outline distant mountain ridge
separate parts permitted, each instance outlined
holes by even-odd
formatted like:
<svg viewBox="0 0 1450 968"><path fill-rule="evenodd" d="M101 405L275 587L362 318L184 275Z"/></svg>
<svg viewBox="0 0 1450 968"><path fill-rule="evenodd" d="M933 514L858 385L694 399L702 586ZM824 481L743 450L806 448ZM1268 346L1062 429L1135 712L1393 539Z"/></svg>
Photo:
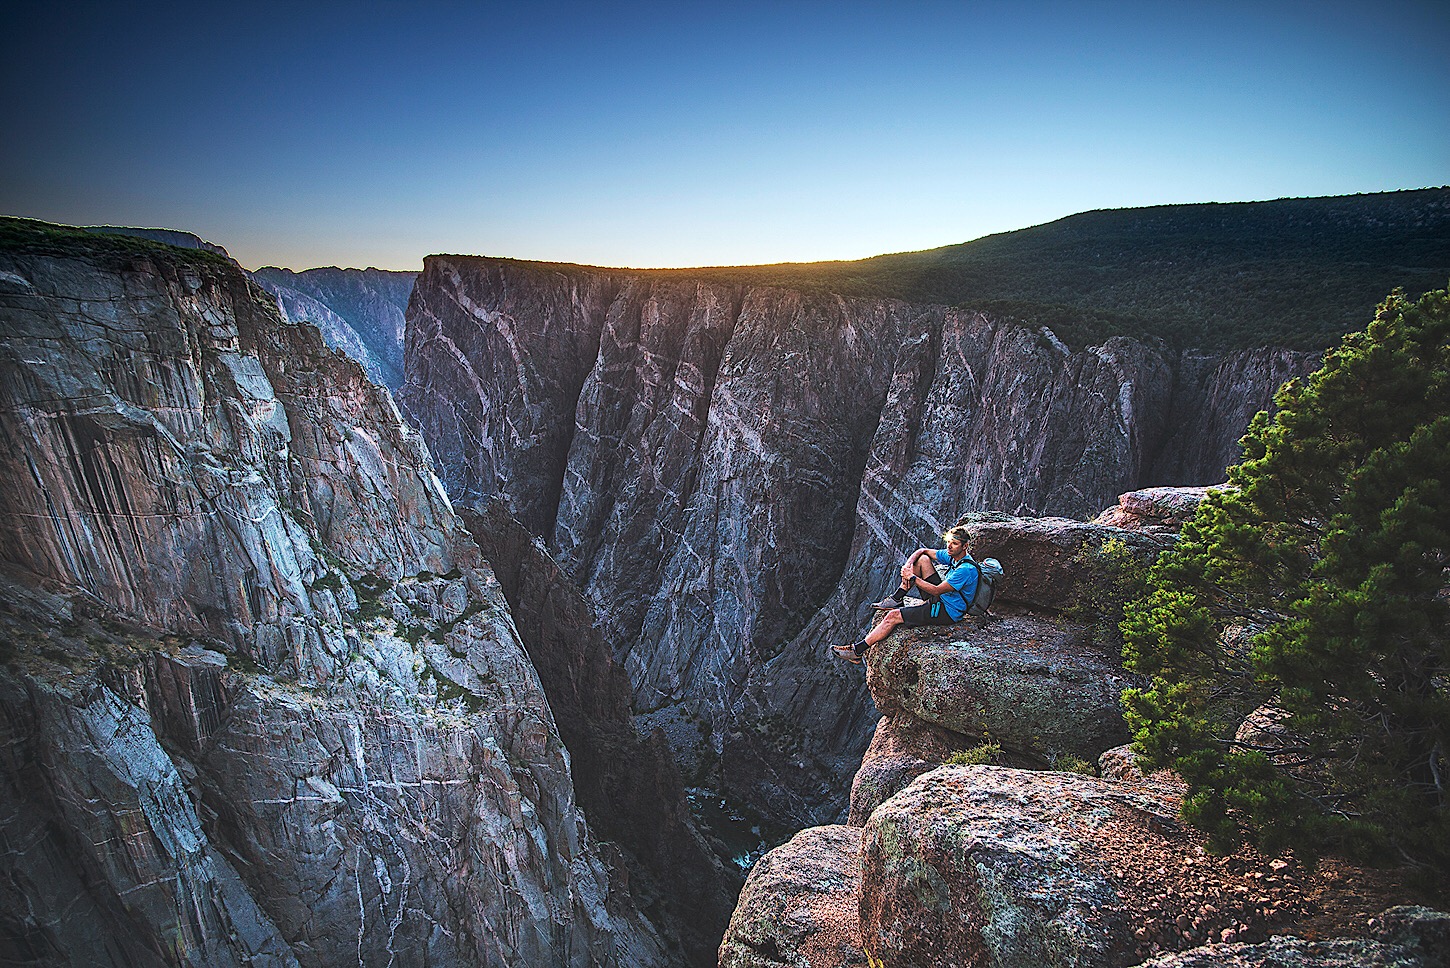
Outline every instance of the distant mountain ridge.
<svg viewBox="0 0 1450 968"><path fill-rule="evenodd" d="M1083 212L1041 225L945 247L851 261L646 271L663 276L759 285L868 298L884 297L986 312L1034 327L1045 325L1075 350L1116 336L1164 338L1172 348L1217 351L1269 347L1316 351L1330 347L1345 333L1360 328L1387 293L1399 286L1415 297L1450 280L1450 186L1374 194L1252 202L1188 204Z"/></svg>
<svg viewBox="0 0 1450 968"><path fill-rule="evenodd" d="M985 312L1032 327L1047 326L1073 350L1117 336L1163 339L1174 350L1226 351L1270 347L1319 352L1362 324L1388 292L1399 287L1413 297L1450 282L1450 186L1380 193L1246 202L1185 204L1089 211L956 245L849 261L703 268L626 270L633 273L834 293L846 297L888 298ZM403 318L416 273L324 267L302 271L263 266L251 275L279 300L290 319L307 319L321 327L329 342L363 362L373 379L396 391L402 385ZM126 234L225 254L225 250L183 231L96 226L87 231ZM496 261L567 269L595 267L502 258Z"/></svg>

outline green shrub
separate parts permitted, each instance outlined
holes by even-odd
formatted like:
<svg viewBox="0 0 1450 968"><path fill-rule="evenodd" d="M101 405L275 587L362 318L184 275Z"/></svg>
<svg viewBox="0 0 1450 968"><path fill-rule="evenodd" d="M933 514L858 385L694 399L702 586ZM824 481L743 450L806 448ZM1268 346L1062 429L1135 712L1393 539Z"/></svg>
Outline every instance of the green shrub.
<svg viewBox="0 0 1450 968"><path fill-rule="evenodd" d="M1243 459L1228 475L1237 489L1212 492L1150 575L1151 591L1129 606L1123 624L1125 666L1152 678L1149 687L1125 691L1126 714L1146 769L1173 768L1190 786L1183 813L1223 850L1247 839L1273 854L1291 847L1310 857L1332 849L1366 862L1409 862L1450 874L1450 601L1445 591L1450 554L1450 293L1437 290L1412 303L1396 292L1364 332L1349 335L1318 371L1279 390L1275 417L1258 414L1243 441ZM1265 705L1276 708L1281 745L1237 739L1238 726L1250 712Z"/></svg>
<svg viewBox="0 0 1450 968"><path fill-rule="evenodd" d="M988 742L967 750L955 752L947 759L946 764L956 766L990 765L994 763L1001 754L1002 750L999 744L992 742Z"/></svg>
<svg viewBox="0 0 1450 968"><path fill-rule="evenodd" d="M1095 643L1114 653L1120 652L1123 644L1121 625L1127 603L1142 597L1148 588L1148 572L1157 556L1155 551L1136 551L1120 538L1111 538L1099 545L1084 544L1074 556L1073 566L1078 573L1090 576L1089 580L1080 583L1077 597L1067 610L1068 618L1090 628Z"/></svg>

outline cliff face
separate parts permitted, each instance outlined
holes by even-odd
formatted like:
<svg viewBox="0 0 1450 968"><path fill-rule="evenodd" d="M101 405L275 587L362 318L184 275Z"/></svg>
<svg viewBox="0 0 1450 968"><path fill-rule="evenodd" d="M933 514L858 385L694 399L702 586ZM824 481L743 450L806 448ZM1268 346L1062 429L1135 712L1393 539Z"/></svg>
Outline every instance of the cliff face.
<svg viewBox="0 0 1450 968"><path fill-rule="evenodd" d="M313 327L285 324L234 263L213 255L8 227L0 254L0 523L0 637L6 644L0 676L0 812L9 848L0 860L0 946L46 964L390 963L543 965L666 964L674 960L596 846L574 801L568 755L499 588L433 474L422 443L355 363L325 347Z"/></svg>
<svg viewBox="0 0 1450 968"><path fill-rule="evenodd" d="M646 724L663 726L688 766L724 766L726 782L772 812L803 822L842 814L844 781L859 760L873 716L862 684L823 659L824 646L859 636L867 616L862 604L881 596L902 553L927 542L966 509L1089 516L1141 484L1217 482L1239 434L1235 414L1265 407L1283 372L1309 370L1311 357L1249 353L1233 359L1169 358L1160 347L1119 340L1073 354L1048 332L1031 332L985 316L940 307L707 283L676 274L634 274L451 257L428 259L410 302L401 403L429 442L451 494L467 503L501 494L527 528L542 536L600 613L602 627L627 665Z"/></svg>
<svg viewBox="0 0 1450 968"><path fill-rule="evenodd" d="M373 381L395 390L401 385L404 314L417 273L369 269L316 268L299 272L273 267L262 267L250 276L276 298L285 319L295 322L306 321L318 327L329 346L340 349L360 362Z"/></svg>
<svg viewBox="0 0 1450 968"><path fill-rule="evenodd" d="M542 683L571 758L576 796L598 837L616 846L630 872L630 892L643 909L662 913L653 920L677 938L690 965L712 965L742 880L735 868L726 868L695 824L671 750L659 731L643 738L636 733L631 719L629 679L594 623L593 610L533 537L494 499L478 515L465 510L462 515L495 569L525 646Z"/></svg>

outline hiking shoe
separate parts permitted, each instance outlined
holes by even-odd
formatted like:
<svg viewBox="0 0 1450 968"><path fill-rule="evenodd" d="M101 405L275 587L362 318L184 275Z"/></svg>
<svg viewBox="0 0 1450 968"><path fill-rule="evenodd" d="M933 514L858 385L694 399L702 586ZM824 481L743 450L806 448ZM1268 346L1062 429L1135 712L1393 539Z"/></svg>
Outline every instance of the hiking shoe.
<svg viewBox="0 0 1450 968"><path fill-rule="evenodd" d="M874 610L887 611L903 607L903 603L890 596L888 596L872 606Z"/></svg>
<svg viewBox="0 0 1450 968"><path fill-rule="evenodd" d="M862 660L861 656L856 653L854 644L836 645L832 647L832 651L841 657L855 664L860 664Z"/></svg>

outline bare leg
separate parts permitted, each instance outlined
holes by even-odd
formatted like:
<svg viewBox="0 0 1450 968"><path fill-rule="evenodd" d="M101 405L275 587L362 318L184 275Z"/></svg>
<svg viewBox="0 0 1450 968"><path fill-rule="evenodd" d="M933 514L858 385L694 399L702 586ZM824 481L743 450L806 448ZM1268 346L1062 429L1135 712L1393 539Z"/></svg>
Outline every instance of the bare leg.
<svg viewBox="0 0 1450 968"><path fill-rule="evenodd" d="M936 574L935 560L928 556L924 556L917 559L914 566L914 570L918 578L924 579Z"/></svg>
<svg viewBox="0 0 1450 968"><path fill-rule="evenodd" d="M868 647L872 646L883 640L903 621L900 609L894 609L885 613L881 620L868 634L864 640Z"/></svg>

